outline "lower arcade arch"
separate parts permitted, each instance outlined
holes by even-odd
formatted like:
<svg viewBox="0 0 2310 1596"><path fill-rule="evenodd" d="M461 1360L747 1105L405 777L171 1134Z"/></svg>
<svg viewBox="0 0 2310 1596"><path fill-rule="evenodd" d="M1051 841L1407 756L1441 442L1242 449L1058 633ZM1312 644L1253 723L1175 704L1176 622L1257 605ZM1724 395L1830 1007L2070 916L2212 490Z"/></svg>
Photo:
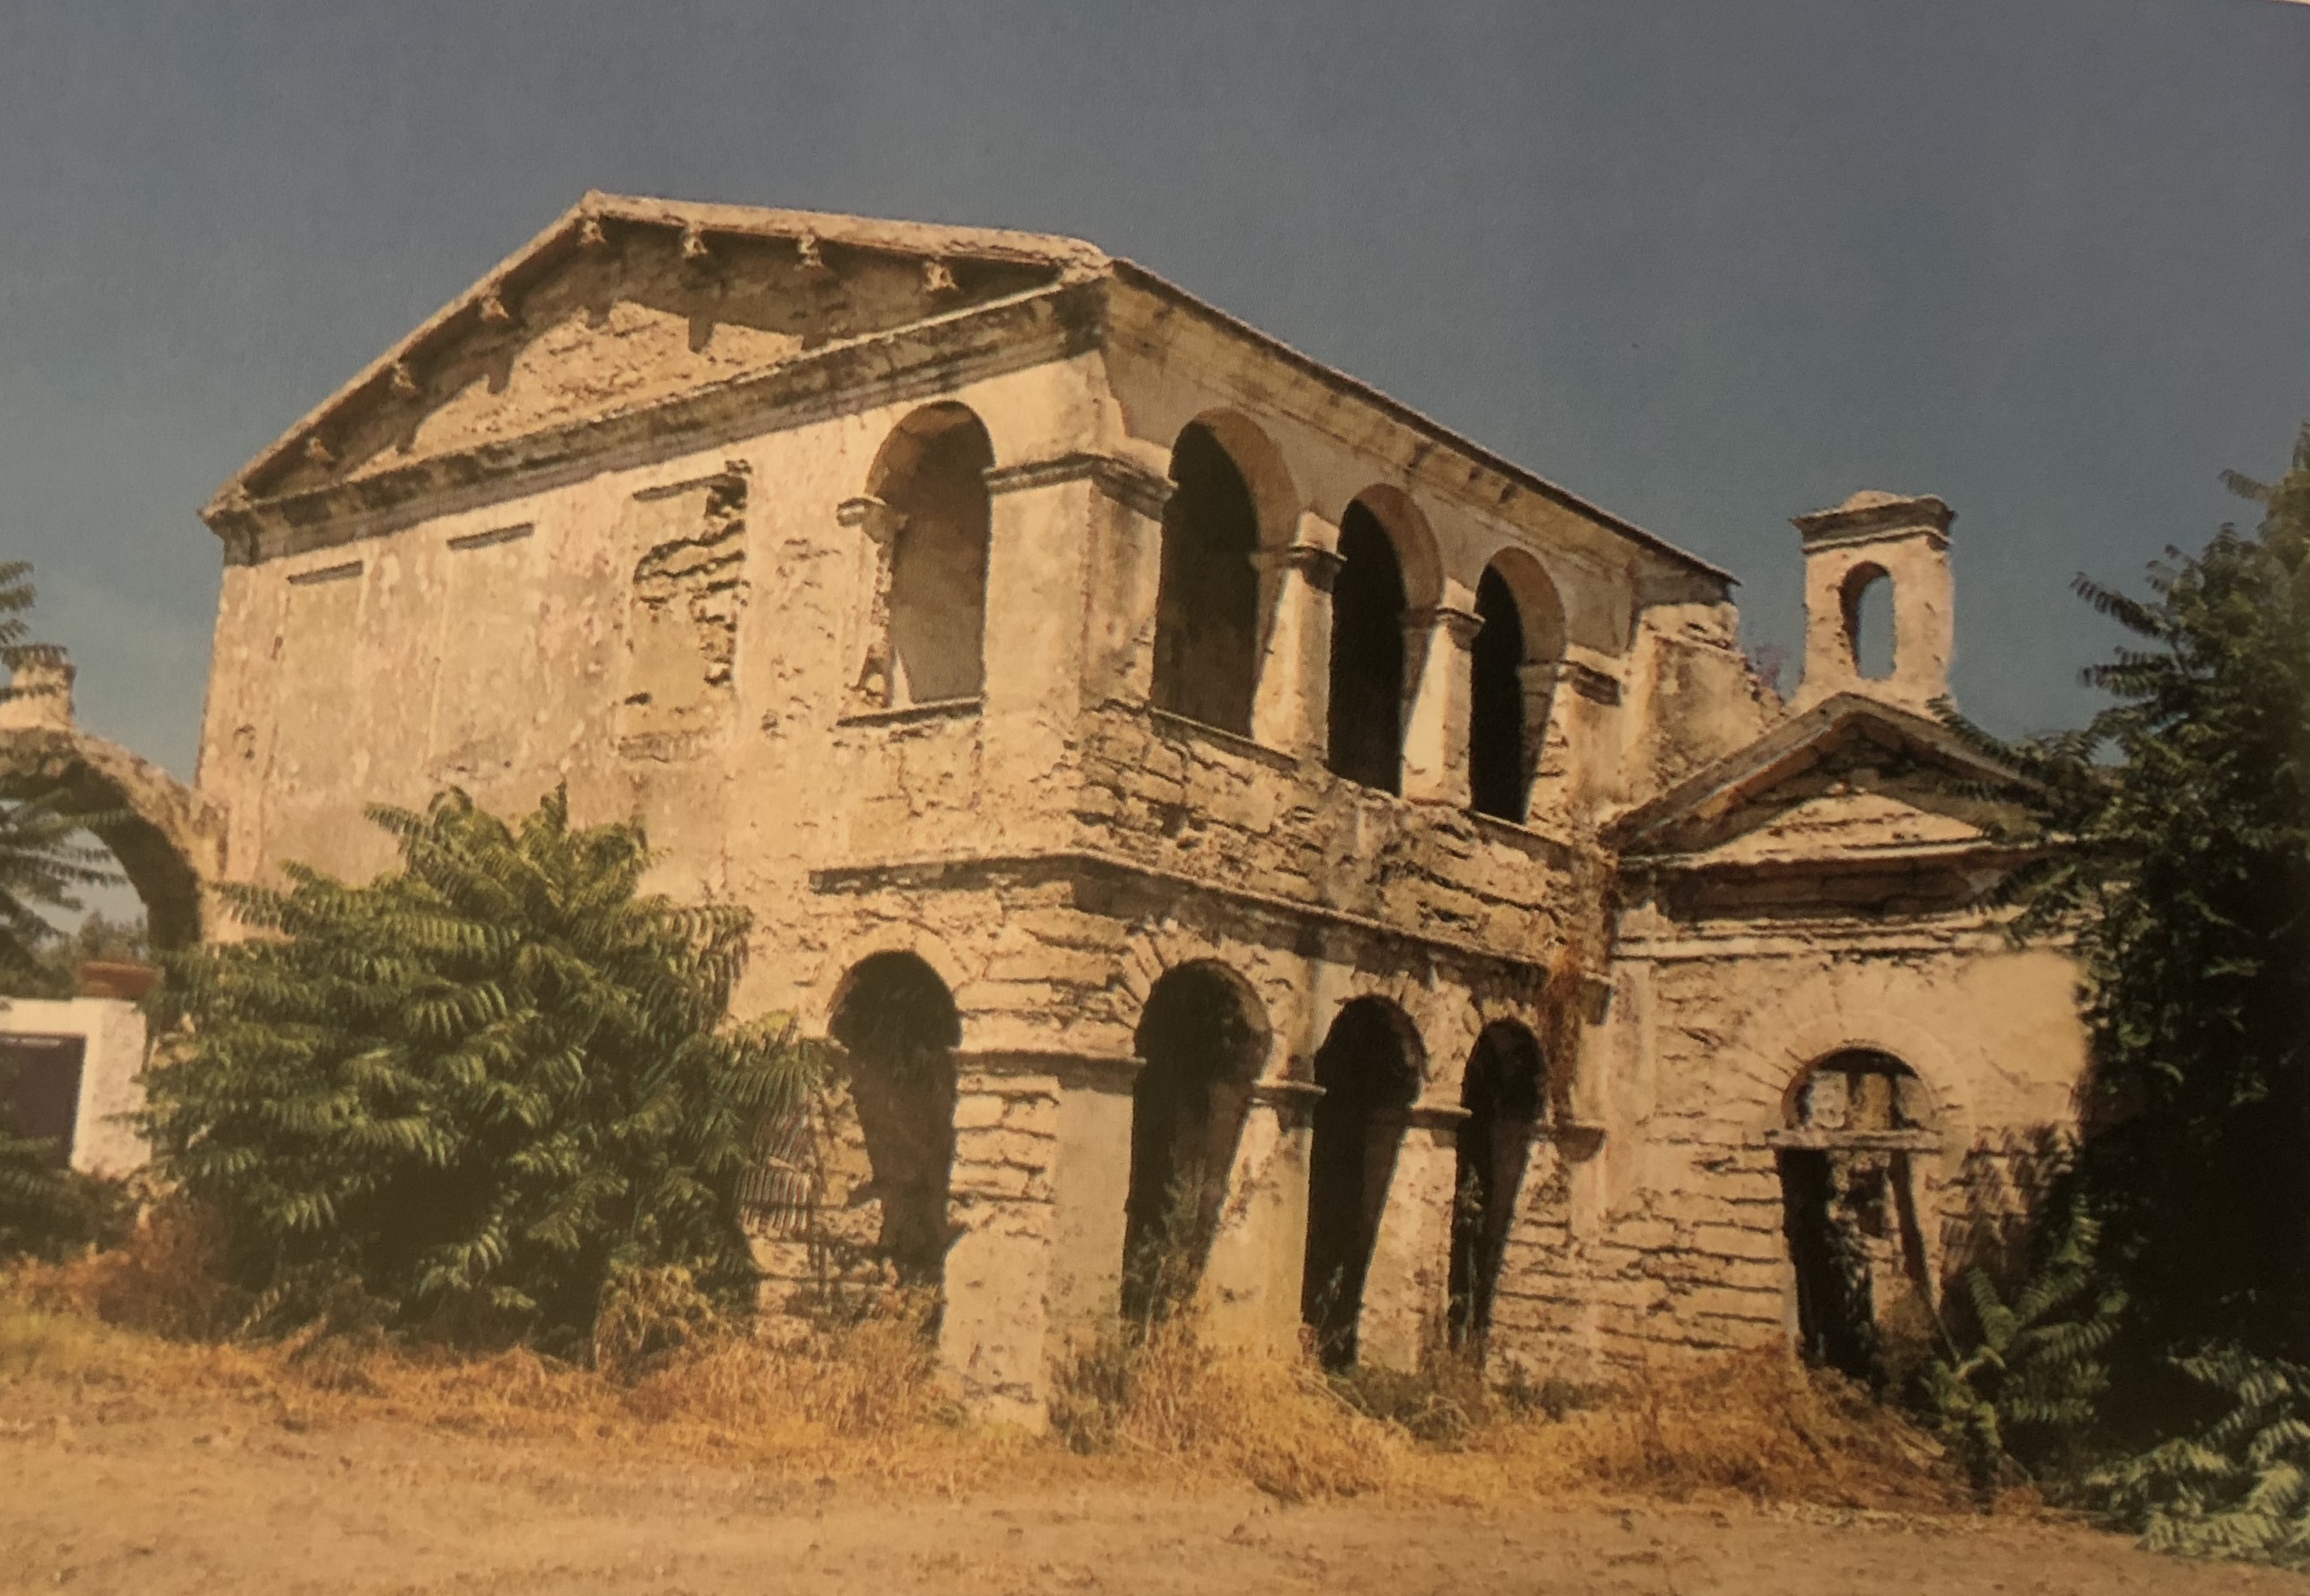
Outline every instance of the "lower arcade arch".
<svg viewBox="0 0 2310 1596"><path fill-rule="evenodd" d="M1302 1283L1302 1319L1313 1330L1318 1354L1328 1366L1342 1366L1355 1362L1364 1291L1399 1152L1421 1080L1416 1034L1403 1011L1382 998L1352 1000L1340 1011L1315 1059L1316 1084L1324 1089L1315 1106L1309 1154L1307 1243Z"/></svg>
<svg viewBox="0 0 2310 1596"><path fill-rule="evenodd" d="M863 960L845 978L829 1028L847 1058L848 1083L871 1169L870 1193L881 1208L878 1252L888 1260L903 1285L939 1288L954 1234L949 1210L955 1135L956 1073L952 1054L961 1039L959 1011L944 983L925 960L908 952L883 952Z"/></svg>
<svg viewBox="0 0 2310 1596"><path fill-rule="evenodd" d="M1185 1299L1201 1272L1224 1207L1229 1178L1267 1043L1266 1021L1255 997L1234 973L1216 963L1198 962L1174 968L1158 981L1149 995L1133 1044L1142 1066L1134 1082L1121 1308L1127 1318L1144 1320Z"/></svg>
<svg viewBox="0 0 2310 1596"><path fill-rule="evenodd" d="M1544 1069L1541 1048L1529 1029L1509 1020L1486 1027L1468 1060L1461 1103L1467 1115L1458 1129L1446 1325L1450 1345L1456 1349L1481 1349L1490 1323L1493 1301L1536 1129L1542 1119Z"/></svg>

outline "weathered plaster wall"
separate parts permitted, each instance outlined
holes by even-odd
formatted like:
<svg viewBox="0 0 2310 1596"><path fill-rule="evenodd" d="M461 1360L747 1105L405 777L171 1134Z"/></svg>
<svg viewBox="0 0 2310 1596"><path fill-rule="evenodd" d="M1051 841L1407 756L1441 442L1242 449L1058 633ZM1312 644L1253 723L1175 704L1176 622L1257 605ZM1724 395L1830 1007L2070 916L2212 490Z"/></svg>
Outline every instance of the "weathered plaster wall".
<svg viewBox="0 0 2310 1596"><path fill-rule="evenodd" d="M638 817L661 854L657 886L751 907L760 950L736 1002L827 1033L846 977L872 954L908 952L934 971L960 1014L942 1355L962 1392L990 1412L1036 1423L1054 1356L1118 1303L1139 1020L1165 972L1210 959L1241 979L1267 1038L1203 1284L1219 1337L1274 1347L1298 1335L1315 1056L1346 1004L1376 997L1401 1017L1420 1075L1381 1218L1359 1337L1364 1357L1408 1366L1442 1318L1462 1071L1485 1023L1509 1019L1559 1045L1495 1312L1497 1347L1547 1367L1627 1355L1644 1343L1739 1345L1782 1333L1785 1295L1767 1145L1793 1047L1838 1016L1915 1063L1950 1114L1938 1204L1981 1137L2059 1118L2039 1089L2078 1046L2063 970L1992 950L1965 925L1901 932L1630 921L1600 1011L1610 894L1600 824L1759 734L1781 711L1745 668L1724 578L1352 385L1128 273L1032 293L993 268L937 287L936 263L860 267L845 316L791 239L759 289L710 277L673 236L638 242L622 286L602 256L495 319L395 392L403 412L343 426L213 509L229 546L199 785L230 816L229 874L266 878L293 858L359 877L391 859L362 803L416 804L448 783L508 811L565 782L580 821ZM1245 480L1258 518L1257 672L1247 738L1150 709L1170 449L1189 421L1208 426ZM918 602L891 566L910 516L943 519L877 473L893 439L926 405L963 406L986 431L984 677L974 697L894 691L890 622ZM1342 519L1359 502L1383 525L1405 580L1402 796L1342 780L1324 762L1331 600ZM881 1203L855 1098L838 1086L821 1104L761 1245L777 1302L893 1283L871 1254ZM1471 816L1466 768L1474 591L1489 566L1508 574L1532 643L1519 674L1537 769L1524 825ZM1975 993L1982 1013L1947 1021L1950 991Z"/></svg>
<svg viewBox="0 0 2310 1596"><path fill-rule="evenodd" d="M118 1176L133 1173L147 1163L151 1150L125 1118L143 1107L143 1093L137 1079L146 1063L147 1031L143 1014L136 1004L121 999L81 997L65 1000L0 999L0 1032L35 1036L77 1037L83 1040L79 1100L74 1125L70 1162L74 1168L94 1174Z"/></svg>
<svg viewBox="0 0 2310 1596"><path fill-rule="evenodd" d="M2072 1123L2070 1090L2087 1062L2071 963L2056 950L2010 950L1994 926L1967 916L1888 927L1821 920L1802 930L1767 924L1679 924L1639 910L1620 942L1608 1017L1588 1037L1575 1108L1604 1132L1590 1158L1551 1161L1521 1217L1496 1312L1496 1349L1542 1369L1634 1357L1663 1344L1693 1349L1768 1344L1793 1333L1794 1299L1771 1132L1787 1125L1789 1093L1809 1066L1845 1048L1881 1050L1910 1065L1933 1106L1939 1149L1912 1161L1931 1266L1940 1275L2018 1212L2045 1137L2064 1134Z"/></svg>

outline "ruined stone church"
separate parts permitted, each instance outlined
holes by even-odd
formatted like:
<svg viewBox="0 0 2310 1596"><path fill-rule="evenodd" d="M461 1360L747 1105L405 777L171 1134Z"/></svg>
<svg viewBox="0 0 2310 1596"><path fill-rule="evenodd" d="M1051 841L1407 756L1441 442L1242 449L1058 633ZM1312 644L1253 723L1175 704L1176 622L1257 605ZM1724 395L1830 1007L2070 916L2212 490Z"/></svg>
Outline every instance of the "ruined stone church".
<svg viewBox="0 0 2310 1596"><path fill-rule="evenodd" d="M1800 518L1809 622L1801 686L1786 703L1743 660L1729 575L1121 259L1066 238L592 195L300 421L205 507L226 565L196 784L173 821L200 880L265 878L291 859L362 877L392 856L360 809L457 785L508 811L565 781L580 820L641 819L666 892L745 905L758 929L742 1011L790 1013L840 1064L807 1118L767 1128L751 1193L772 1314L891 1283L934 1292L942 1361L979 1410L1035 1423L1070 1339L1162 1290L1144 1261L1185 1258L1214 1339L1407 1366L1437 1346L1477 1349L1494 1372L1581 1377L1632 1357L1791 1341L1841 1363L2010 1213L2085 1063L2071 967L2059 950L2008 946L1990 898L2024 854L2005 838L2017 779L1941 726L1953 626L1948 506L1873 492ZM1864 589L1891 588L1892 668L1866 675L1857 644Z"/></svg>

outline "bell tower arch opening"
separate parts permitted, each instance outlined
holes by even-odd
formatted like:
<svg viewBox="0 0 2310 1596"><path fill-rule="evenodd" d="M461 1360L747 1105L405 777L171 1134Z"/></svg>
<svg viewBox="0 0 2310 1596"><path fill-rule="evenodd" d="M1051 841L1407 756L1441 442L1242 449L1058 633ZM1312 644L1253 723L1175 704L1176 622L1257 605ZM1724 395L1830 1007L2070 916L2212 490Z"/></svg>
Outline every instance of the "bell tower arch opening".
<svg viewBox="0 0 2310 1596"><path fill-rule="evenodd" d="M1804 542L1806 639L1803 676L1793 707L1801 711L1839 693L1861 693L1925 715L1948 694L1953 652L1953 579L1949 559L1949 533L1955 513L1940 499L1872 492L1856 493L1836 507L1793 519Z"/></svg>

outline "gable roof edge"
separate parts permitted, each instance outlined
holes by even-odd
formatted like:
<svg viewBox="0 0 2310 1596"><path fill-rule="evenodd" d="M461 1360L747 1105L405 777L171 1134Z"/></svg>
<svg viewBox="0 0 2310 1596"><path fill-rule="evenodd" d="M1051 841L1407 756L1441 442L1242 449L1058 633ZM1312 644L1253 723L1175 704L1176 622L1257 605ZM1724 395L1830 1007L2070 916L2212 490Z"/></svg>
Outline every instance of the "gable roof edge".
<svg viewBox="0 0 2310 1596"><path fill-rule="evenodd" d="M1844 691L1779 724L1751 742L1710 763L1658 796L1622 814L1604 827L1604 840L1626 854L1643 854L1645 843L1679 822L1709 807L1727 807L1749 794L1762 790L1802 767L1802 756L1856 723L1875 722L1915 750L1979 778L2021 789L2036 785L2018 770L1973 747L1940 723L1863 694Z"/></svg>
<svg viewBox="0 0 2310 1596"><path fill-rule="evenodd" d="M232 475L198 512L210 525L254 501L249 483L261 479L301 442L313 438L330 418L409 360L453 323L551 266L581 240L586 224L604 221L760 238L807 237L845 247L1054 266L1059 284L1107 274L1111 259L1093 244L1064 236L943 224L886 221L830 213L656 199L588 190L573 205L391 345L298 420Z"/></svg>
<svg viewBox="0 0 2310 1596"><path fill-rule="evenodd" d="M1117 256L1111 261L1114 277L1184 307L1330 386L1349 393L1402 425L1512 481L1515 485L1594 521L1597 525L1684 568L1721 581L1729 588L1739 585L1734 575L1489 449L1363 380L1309 355L1133 261Z"/></svg>

